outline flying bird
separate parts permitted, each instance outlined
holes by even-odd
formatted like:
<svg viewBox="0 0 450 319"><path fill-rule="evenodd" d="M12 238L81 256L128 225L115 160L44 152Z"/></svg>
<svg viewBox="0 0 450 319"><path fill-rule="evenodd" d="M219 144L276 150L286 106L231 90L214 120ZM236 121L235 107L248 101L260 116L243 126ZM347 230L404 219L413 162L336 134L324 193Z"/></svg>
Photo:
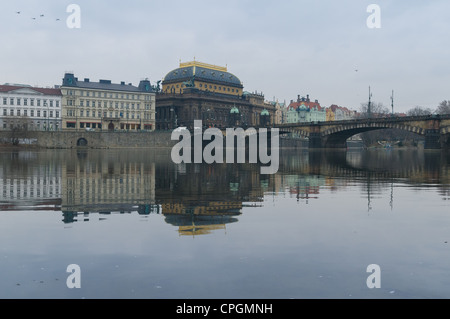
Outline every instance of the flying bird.
<svg viewBox="0 0 450 319"><path fill-rule="evenodd" d="M18 14L19 14L22 12L20 11L15 12Z"/></svg>
<svg viewBox="0 0 450 319"><path fill-rule="evenodd" d="M40 17L44 17L44 14L41 14Z"/></svg>

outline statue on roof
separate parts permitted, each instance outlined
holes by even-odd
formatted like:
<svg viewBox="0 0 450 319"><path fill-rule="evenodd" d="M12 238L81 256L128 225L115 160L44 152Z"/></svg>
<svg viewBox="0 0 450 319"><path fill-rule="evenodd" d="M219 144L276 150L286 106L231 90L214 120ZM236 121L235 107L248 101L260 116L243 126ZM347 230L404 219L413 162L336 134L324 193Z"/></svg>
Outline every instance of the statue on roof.
<svg viewBox="0 0 450 319"><path fill-rule="evenodd" d="M159 93L161 90L160 86L161 80L157 81L156 87L154 84L152 87L153 90L157 93Z"/></svg>
<svg viewBox="0 0 450 319"><path fill-rule="evenodd" d="M186 86L184 87L195 87L195 75L193 75L191 79L185 82L182 83Z"/></svg>

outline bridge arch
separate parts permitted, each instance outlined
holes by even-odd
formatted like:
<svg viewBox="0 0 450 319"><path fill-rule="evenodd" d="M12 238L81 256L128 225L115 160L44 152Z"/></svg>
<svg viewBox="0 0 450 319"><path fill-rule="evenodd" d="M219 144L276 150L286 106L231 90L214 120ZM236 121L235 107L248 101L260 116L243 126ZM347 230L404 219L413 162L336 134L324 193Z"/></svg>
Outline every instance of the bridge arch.
<svg viewBox="0 0 450 319"><path fill-rule="evenodd" d="M81 137L83 138L79 138L77 141L76 145L79 146L86 146L88 145L88 141L85 138Z"/></svg>
<svg viewBox="0 0 450 319"><path fill-rule="evenodd" d="M339 148L345 148L347 139L357 134L366 132L371 131L383 129L397 129L402 130L424 136L426 135L426 130L422 128L405 124L399 123L375 123L355 123L336 126L330 128L325 130L321 133L322 147Z"/></svg>
<svg viewBox="0 0 450 319"><path fill-rule="evenodd" d="M325 136L345 131L352 131L356 130L364 132L373 130L384 129L399 129L418 134L425 135L425 130L422 128L404 124L388 123L385 124L381 123L361 123L357 124L351 124L336 126L328 129L322 132L322 136Z"/></svg>
<svg viewBox="0 0 450 319"><path fill-rule="evenodd" d="M289 133L295 134L300 137L304 138L308 138L310 134L309 132L301 129L295 128L280 128L280 134L291 134Z"/></svg>
<svg viewBox="0 0 450 319"><path fill-rule="evenodd" d="M276 125L279 129L281 134L296 133L297 136L309 138L309 148L320 148L324 147L345 148L347 139L354 135L365 132L383 129L397 129L416 134L424 137L425 141L424 145L425 149L440 149L443 145L448 145L450 136L450 114L440 115L432 114L434 115L419 116L368 118L364 118L339 121L334 121L291 123L284 123Z"/></svg>

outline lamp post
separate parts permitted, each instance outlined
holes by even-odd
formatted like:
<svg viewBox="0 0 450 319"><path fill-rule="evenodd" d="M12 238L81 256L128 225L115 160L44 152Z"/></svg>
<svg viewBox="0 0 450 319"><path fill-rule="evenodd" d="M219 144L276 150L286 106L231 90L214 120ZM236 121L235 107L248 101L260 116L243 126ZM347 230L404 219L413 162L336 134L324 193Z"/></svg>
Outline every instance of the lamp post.
<svg viewBox="0 0 450 319"><path fill-rule="evenodd" d="M173 129L177 127L177 116L174 108L172 106L170 109L170 117L172 124L171 122L172 126L172 130Z"/></svg>
<svg viewBox="0 0 450 319"><path fill-rule="evenodd" d="M230 111L230 123L229 123L231 127L236 127L240 118L240 114L239 110L235 105Z"/></svg>
<svg viewBox="0 0 450 319"><path fill-rule="evenodd" d="M269 126L267 125L270 124L270 115L266 108L261 113L261 121L260 125L263 127Z"/></svg>
<svg viewBox="0 0 450 319"><path fill-rule="evenodd" d="M391 101L392 113L392 118L394 115L394 92L392 89Z"/></svg>

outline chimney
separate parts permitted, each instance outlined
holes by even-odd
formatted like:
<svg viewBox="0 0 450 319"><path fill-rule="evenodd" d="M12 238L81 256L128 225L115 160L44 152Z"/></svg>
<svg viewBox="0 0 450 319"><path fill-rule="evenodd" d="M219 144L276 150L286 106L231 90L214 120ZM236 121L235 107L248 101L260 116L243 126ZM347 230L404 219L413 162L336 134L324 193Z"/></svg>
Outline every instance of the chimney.
<svg viewBox="0 0 450 319"><path fill-rule="evenodd" d="M84 78L84 82L89 82L89 78Z"/></svg>
<svg viewBox="0 0 450 319"><path fill-rule="evenodd" d="M309 94L307 94L307 102L310 102Z"/></svg>
<svg viewBox="0 0 450 319"><path fill-rule="evenodd" d="M297 103L298 102L300 102L300 95L298 95Z"/></svg>
<svg viewBox="0 0 450 319"><path fill-rule="evenodd" d="M121 85L125 85L125 82L123 81L122 80Z"/></svg>

